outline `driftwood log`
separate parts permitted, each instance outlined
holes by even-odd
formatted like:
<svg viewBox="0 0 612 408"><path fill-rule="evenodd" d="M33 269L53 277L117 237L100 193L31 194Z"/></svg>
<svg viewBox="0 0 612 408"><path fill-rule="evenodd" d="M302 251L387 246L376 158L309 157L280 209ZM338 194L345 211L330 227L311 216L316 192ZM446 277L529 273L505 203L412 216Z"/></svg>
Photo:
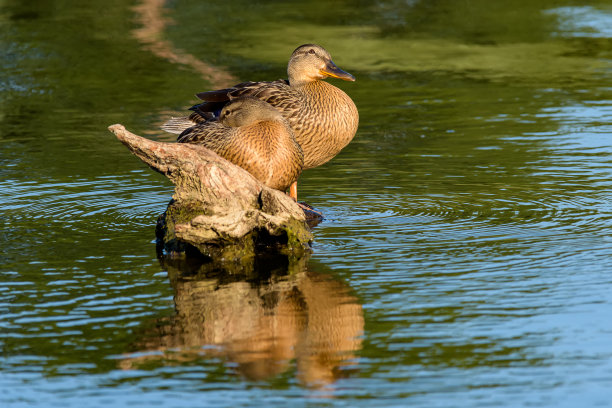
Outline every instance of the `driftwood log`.
<svg viewBox="0 0 612 408"><path fill-rule="evenodd" d="M308 250L312 237L304 212L291 198L282 192L266 187L249 173L200 145L156 142L131 133L118 123L108 128L135 155L155 170L167 176L175 186L174 194L165 212L159 217L156 232L158 245L170 253L196 251L212 259L238 260L252 255L263 250L271 250L298 255Z"/></svg>

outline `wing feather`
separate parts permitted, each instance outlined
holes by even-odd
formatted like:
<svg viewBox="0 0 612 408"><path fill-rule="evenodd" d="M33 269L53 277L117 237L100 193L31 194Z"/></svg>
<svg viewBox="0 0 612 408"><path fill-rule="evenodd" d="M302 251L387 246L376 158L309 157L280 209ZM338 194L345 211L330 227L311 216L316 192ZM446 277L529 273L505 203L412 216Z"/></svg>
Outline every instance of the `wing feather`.
<svg viewBox="0 0 612 408"><path fill-rule="evenodd" d="M227 139L228 132L227 128L217 121L211 121L207 122L201 123L186 129L177 137L177 142L182 143L191 143L202 144L207 147L214 149L213 147L218 145L223 142L223 140Z"/></svg>

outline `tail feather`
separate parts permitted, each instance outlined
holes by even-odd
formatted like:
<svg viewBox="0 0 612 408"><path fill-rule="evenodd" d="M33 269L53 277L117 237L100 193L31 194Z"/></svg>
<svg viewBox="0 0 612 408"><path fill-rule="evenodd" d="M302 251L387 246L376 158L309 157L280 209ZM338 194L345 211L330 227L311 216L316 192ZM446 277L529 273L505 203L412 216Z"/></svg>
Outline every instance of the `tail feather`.
<svg viewBox="0 0 612 408"><path fill-rule="evenodd" d="M161 124L161 129L167 132L175 134L181 134L185 130L197 124L187 116L185 117L172 117L162 125Z"/></svg>

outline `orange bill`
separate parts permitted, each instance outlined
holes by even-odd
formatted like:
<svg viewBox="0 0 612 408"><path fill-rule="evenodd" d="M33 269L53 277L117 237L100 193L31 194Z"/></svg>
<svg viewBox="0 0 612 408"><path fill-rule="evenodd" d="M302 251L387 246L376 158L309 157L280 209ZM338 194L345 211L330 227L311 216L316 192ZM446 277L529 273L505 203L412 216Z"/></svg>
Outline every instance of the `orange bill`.
<svg viewBox="0 0 612 408"><path fill-rule="evenodd" d="M355 81L355 77L349 73L344 71L338 67L330 60L323 69L320 70L320 73L325 76L342 79L348 81Z"/></svg>

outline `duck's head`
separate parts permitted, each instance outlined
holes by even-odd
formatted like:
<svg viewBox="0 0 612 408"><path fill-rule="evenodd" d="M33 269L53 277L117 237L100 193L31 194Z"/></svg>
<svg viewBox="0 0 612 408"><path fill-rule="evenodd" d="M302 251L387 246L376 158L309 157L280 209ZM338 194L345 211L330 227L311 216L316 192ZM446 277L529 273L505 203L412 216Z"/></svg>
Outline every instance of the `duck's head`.
<svg viewBox="0 0 612 408"><path fill-rule="evenodd" d="M231 127L238 127L247 126L260 121L267 121L284 120L280 112L271 105L266 102L254 97L241 97L232 100L222 109L219 118L220 122Z"/></svg>
<svg viewBox="0 0 612 408"><path fill-rule="evenodd" d="M340 69L334 64L328 51L322 47L314 44L306 44L297 48L292 54L288 64L288 73L289 81L292 86L303 84L323 79L330 77L342 79L348 81L355 81L354 76Z"/></svg>

